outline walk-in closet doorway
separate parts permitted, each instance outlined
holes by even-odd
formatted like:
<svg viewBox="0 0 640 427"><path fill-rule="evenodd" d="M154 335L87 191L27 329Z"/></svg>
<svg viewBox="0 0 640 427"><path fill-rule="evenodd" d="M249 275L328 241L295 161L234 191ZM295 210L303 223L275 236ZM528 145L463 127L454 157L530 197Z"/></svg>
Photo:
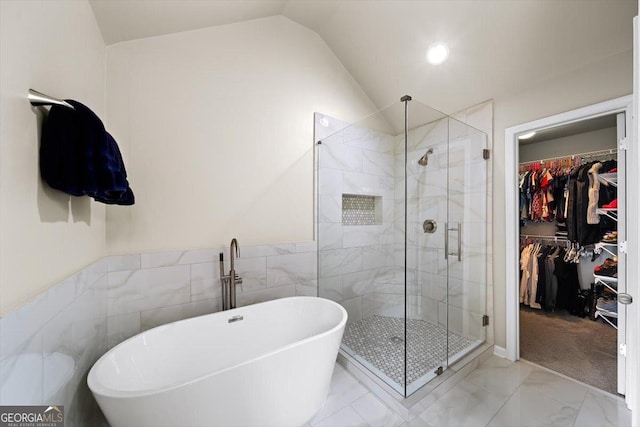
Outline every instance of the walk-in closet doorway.
<svg viewBox="0 0 640 427"><path fill-rule="evenodd" d="M637 182L637 167L631 168L626 159L630 149L635 154L636 148L629 137L631 126L631 97L628 96L549 117L507 129L505 133L506 275L506 357L515 361L521 357L529 359L521 353L521 340L523 331L520 317L522 309L526 319L545 316L537 304L546 302L533 295L522 295L521 288L523 281L520 261L521 249L530 244L530 252L541 251L541 247L560 247L563 254L573 248L576 254L581 251L585 261L582 270L583 281L595 282L582 285L582 289L595 291L596 287L605 296L617 302L617 313L613 314L615 310L605 310L604 299L600 304L600 310L596 310L595 303L590 315L598 321L598 327L617 327L612 339L617 357L616 390L606 390L629 397L636 392L627 387L634 383L626 380L637 374L634 368L638 356L627 350L627 320L626 297L629 293L636 294L637 280L632 283L625 277L627 253L625 230L629 212L625 204L626 182ZM614 225L616 234L602 234L589 237L572 235L566 236L563 229L554 226L553 234L546 220L541 219L538 223L523 221L520 186L524 171L535 169L540 173L547 167L563 166L577 172L581 163L586 166L595 164L599 160L604 161L613 157L617 162L614 171L618 175L607 175L608 179L617 177L617 200L614 204L598 207L597 213ZM590 150L586 146L583 151L576 149L574 153L563 152L557 143L545 156L530 147L522 146L520 137L532 132L543 134L607 120L615 121L615 140L610 147ZM610 264L617 255L616 278L593 276L604 266L610 274ZM590 244L579 245L570 242L577 240ZM574 275L581 276L576 265ZM590 264L591 258L596 258L596 264ZM553 310L548 310L552 317L556 315ZM595 274L593 265L599 266ZM522 228L523 224L535 226ZM606 245L601 241L609 239ZM580 324L589 328L590 324Z"/></svg>

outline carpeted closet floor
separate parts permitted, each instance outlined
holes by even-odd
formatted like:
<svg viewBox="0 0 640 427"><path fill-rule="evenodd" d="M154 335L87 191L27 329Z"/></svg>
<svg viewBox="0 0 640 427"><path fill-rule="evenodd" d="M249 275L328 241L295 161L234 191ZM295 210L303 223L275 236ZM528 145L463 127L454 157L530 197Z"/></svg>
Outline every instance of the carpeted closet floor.
<svg viewBox="0 0 640 427"><path fill-rule="evenodd" d="M593 321L589 318L581 318L570 315L567 311L551 312L536 310L521 306L520 311L520 357L613 394L617 394L617 359L616 355L617 341L617 330L600 320Z"/></svg>

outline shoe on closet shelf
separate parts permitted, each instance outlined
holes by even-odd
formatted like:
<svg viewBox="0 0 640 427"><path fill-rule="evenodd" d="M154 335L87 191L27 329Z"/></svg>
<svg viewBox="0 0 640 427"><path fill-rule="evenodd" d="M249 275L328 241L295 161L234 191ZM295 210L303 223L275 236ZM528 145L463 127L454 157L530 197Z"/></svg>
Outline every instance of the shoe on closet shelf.
<svg viewBox="0 0 640 427"><path fill-rule="evenodd" d="M600 297L599 297L596 304L596 308L602 310L604 310L617 313L617 300L612 298Z"/></svg>
<svg viewBox="0 0 640 427"><path fill-rule="evenodd" d="M617 267L618 264L617 261L611 258L607 258L600 266L601 267Z"/></svg>
<svg viewBox="0 0 640 427"><path fill-rule="evenodd" d="M617 237L618 233L617 231L613 231L613 232L606 233L601 240L601 242L606 243L617 243Z"/></svg>
<svg viewBox="0 0 640 427"><path fill-rule="evenodd" d="M597 276L604 277L613 278L617 278L617 269L618 263L611 258L607 258L602 265L594 267L594 276L599 277Z"/></svg>
<svg viewBox="0 0 640 427"><path fill-rule="evenodd" d="M594 268L594 275L597 279L599 277L602 278L612 278L617 279L618 275L617 269L617 265L616 267L598 267Z"/></svg>
<svg viewBox="0 0 640 427"><path fill-rule="evenodd" d="M613 201L608 204L603 205L602 208L603 209L617 209L618 207L618 199L614 199Z"/></svg>

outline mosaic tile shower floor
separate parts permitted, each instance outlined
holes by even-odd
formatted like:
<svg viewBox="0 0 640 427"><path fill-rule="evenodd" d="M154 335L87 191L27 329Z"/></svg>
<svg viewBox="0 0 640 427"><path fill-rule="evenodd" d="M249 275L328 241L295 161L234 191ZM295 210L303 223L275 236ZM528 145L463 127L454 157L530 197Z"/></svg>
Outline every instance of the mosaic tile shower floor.
<svg viewBox="0 0 640 427"><path fill-rule="evenodd" d="M404 386L404 319L400 318L374 315L348 325L344 333L342 344L364 359L399 385ZM409 385L442 365L446 357L447 341L447 330L422 320L412 319L407 319L407 380ZM473 345L473 341L449 331L449 354L454 355Z"/></svg>

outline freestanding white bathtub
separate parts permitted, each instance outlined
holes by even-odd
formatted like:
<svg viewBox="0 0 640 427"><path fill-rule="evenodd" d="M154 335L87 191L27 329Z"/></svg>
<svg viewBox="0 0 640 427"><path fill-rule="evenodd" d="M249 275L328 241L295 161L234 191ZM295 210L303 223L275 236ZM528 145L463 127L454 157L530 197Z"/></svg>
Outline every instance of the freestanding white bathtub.
<svg viewBox="0 0 640 427"><path fill-rule="evenodd" d="M338 304L326 299L311 297L290 297L175 322L143 332L114 347L97 361L88 375L88 385L112 427L129 426L292 426L304 424L322 405L327 396L333 369L347 318L347 312Z"/></svg>

